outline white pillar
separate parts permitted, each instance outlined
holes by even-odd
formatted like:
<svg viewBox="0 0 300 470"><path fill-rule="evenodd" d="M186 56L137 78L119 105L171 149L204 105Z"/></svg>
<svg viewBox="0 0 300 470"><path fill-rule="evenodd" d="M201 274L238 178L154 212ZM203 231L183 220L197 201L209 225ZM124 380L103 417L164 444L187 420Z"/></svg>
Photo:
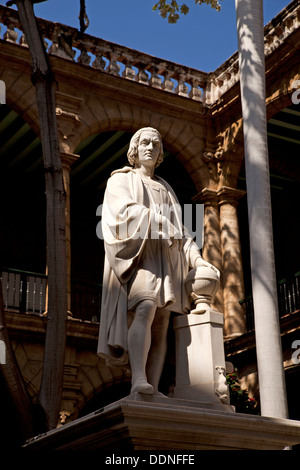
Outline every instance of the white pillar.
<svg viewBox="0 0 300 470"><path fill-rule="evenodd" d="M243 117L243 123L248 209L250 242L251 267L255 323L256 346L261 410L263 416L286 418L288 414L287 405L278 309L273 242L273 236L270 189L265 95L265 72L264 49L263 8L261 0L236 0L236 8L239 54L241 97Z"/></svg>

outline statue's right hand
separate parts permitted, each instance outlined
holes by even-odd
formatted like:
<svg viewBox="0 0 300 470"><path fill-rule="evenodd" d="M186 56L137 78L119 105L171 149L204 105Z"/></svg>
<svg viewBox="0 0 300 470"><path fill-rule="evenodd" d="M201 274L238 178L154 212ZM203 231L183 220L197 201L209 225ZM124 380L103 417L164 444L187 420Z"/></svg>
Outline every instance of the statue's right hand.
<svg viewBox="0 0 300 470"><path fill-rule="evenodd" d="M173 250L177 245L178 251L180 251L181 252L183 248L183 240L184 239L180 238L171 237L171 241L170 250Z"/></svg>
<svg viewBox="0 0 300 470"><path fill-rule="evenodd" d="M169 240L170 249L172 250L176 246L177 246L179 251L182 251L183 245L183 235L181 231L176 228L176 226L171 223L170 220L163 216L162 221L161 232L161 238Z"/></svg>

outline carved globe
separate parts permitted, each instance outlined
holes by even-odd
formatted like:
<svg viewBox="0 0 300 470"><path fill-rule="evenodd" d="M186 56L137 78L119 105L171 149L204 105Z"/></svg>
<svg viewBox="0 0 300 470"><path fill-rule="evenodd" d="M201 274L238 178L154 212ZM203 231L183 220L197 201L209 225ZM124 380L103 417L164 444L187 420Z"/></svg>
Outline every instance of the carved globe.
<svg viewBox="0 0 300 470"><path fill-rule="evenodd" d="M185 287L189 295L195 304L195 308L190 312L196 314L201 314L208 310L217 291L220 283L218 275L212 268L206 266L203 266L192 269L188 274L185 283Z"/></svg>

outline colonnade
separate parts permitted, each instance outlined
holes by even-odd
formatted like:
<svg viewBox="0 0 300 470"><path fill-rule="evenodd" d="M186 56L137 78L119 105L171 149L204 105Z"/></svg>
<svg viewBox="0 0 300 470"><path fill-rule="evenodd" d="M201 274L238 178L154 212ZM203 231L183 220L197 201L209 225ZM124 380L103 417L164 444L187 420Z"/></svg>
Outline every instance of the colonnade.
<svg viewBox="0 0 300 470"><path fill-rule="evenodd" d="M204 237L203 258L215 265L221 272L221 284L214 302L214 308L219 311L224 313L224 335L229 338L240 335L245 332L245 321L243 308L239 301L244 298L244 287L240 237L237 211L238 201L246 192L233 188L224 186L217 190L213 190L205 188L195 196L194 201L200 203L204 204Z"/></svg>
<svg viewBox="0 0 300 470"><path fill-rule="evenodd" d="M237 210L239 199L244 196L245 192L234 188L224 186L216 190L204 188L193 199L194 203L204 203L204 236L203 257L217 267L221 272L221 284L214 302L214 309L224 313L224 335L229 338L243 334L245 330L245 322L243 306L238 302L244 298L243 269L242 265L241 248ZM72 317L71 298L71 236L70 203L70 176L72 165L80 156L71 153L61 152L61 157L64 183L66 194L66 208L65 213L66 229L66 242L68 305L68 315Z"/></svg>

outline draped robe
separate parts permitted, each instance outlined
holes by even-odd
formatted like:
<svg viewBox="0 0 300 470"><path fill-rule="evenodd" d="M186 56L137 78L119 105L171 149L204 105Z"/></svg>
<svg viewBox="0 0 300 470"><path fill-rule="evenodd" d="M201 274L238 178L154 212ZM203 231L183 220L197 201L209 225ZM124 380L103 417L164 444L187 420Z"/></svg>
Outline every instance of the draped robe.
<svg viewBox="0 0 300 470"><path fill-rule="evenodd" d="M140 269L151 271L150 274L157 278L165 277L164 272L169 279L159 279L162 289L166 290L165 295L158 296L160 300L166 298L166 305L157 305L182 314L188 313L190 308L190 300L184 286L184 280L190 268L194 266L196 258L201 256L197 246L182 224L182 217L180 205L173 190L167 182L158 176L154 177L153 181L159 190L163 191L164 204L160 205L153 202L146 183L134 169L125 167L112 173L108 181L104 197L102 215L102 231L104 242L105 253L98 349L98 354L105 359L108 365L115 366L125 366L128 362L127 346L128 324L128 296ZM142 256L150 250L147 244L154 243L157 250L156 260L149 265ZM183 246L180 252L175 242L174 248L170 250L172 231L176 238L182 237ZM143 298L147 298L147 285L142 285L144 289L140 294ZM169 226L169 233L163 233L163 227ZM142 283L140 277L138 286Z"/></svg>

